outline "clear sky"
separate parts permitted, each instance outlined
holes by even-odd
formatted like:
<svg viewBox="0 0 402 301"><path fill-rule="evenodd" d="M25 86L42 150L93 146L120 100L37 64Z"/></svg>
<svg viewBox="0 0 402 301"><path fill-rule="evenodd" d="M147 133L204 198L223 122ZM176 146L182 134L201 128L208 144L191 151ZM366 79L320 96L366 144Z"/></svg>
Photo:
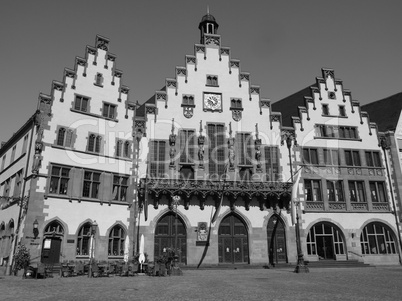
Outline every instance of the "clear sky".
<svg viewBox="0 0 402 301"><path fill-rule="evenodd" d="M343 80L344 88L351 90L353 98L363 104L381 99L402 91L402 0L375 1L361 0L297 0L291 1L247 0L215 1L171 0L92 1L2 0L0 12L0 64L1 68L0 93L1 100L0 119L0 141L8 140L35 111L39 92L49 94L52 80L62 80L64 67L73 68L76 56L85 57L85 45L94 45L96 33L110 38L109 51L117 56L117 68L123 71L123 83L130 88L130 99L143 102L163 86L166 77L174 77L175 66L183 66L185 55L194 53L194 44L199 42L198 25L209 4L210 13L217 19L223 46L231 47L232 58L240 59L242 71L250 72L251 84L261 86L261 96L276 101L294 93L315 82L315 78L321 75L321 67L334 68L336 78Z"/></svg>

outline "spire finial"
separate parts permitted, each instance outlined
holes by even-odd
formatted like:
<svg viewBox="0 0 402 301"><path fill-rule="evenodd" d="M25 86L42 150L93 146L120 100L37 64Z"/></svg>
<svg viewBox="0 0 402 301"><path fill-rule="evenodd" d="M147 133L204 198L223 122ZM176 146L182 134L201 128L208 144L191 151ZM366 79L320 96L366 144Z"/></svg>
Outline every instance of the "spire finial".
<svg viewBox="0 0 402 301"><path fill-rule="evenodd" d="M211 14L209 12L209 5L207 5L207 15Z"/></svg>

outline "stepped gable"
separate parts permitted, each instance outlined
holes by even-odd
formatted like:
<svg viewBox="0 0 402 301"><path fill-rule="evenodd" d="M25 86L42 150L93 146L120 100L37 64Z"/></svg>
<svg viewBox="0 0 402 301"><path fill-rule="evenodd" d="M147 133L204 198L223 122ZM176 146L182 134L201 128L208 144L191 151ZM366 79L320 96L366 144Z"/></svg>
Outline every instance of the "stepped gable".
<svg viewBox="0 0 402 301"><path fill-rule="evenodd" d="M281 112L282 117L283 126L294 127L296 122L301 124L301 129L303 132L303 121L302 114L306 113L306 120L310 121L310 109L314 110L321 109L320 103L323 101L329 104L333 103L345 106L346 114L343 118L348 118L348 114L352 114L359 113L360 124L364 124L363 118L366 118L367 122L366 123L369 129L370 135L372 134L372 129L376 129L375 123L370 122L369 114L361 109L359 101L353 100L350 91L343 88L343 84L341 80L335 78L333 69L326 68L322 68L322 77L316 77L316 83L301 90L287 97L272 104L273 111ZM328 115L328 117L339 117L339 113L332 110L332 114Z"/></svg>
<svg viewBox="0 0 402 301"><path fill-rule="evenodd" d="M194 84L193 79L194 72L200 71L200 67L208 57L210 51L218 54L219 63L227 60L226 68L228 76L233 76L236 80L239 88L245 87L248 97L243 99L245 106L250 101L258 100L259 113L262 115L264 110L269 109L265 112L270 112L270 99L260 97L261 93L260 86L252 84L250 80L250 73L242 71L240 60L231 58L231 52L229 47L225 47L221 45L221 36L217 34L218 24L213 16L209 13L203 17L199 25L201 35L200 44L194 44L194 54L190 55L185 55L185 62L184 66L175 66L175 76L172 78L165 78L165 87L159 90L138 108L136 116L139 118L143 117L147 121L147 114L158 114L158 109L165 108L169 108L169 102L176 101L180 98L179 94L188 94L188 89L184 88L186 84ZM195 97L197 102L201 99ZM194 80L199 80L197 77ZM179 96L177 98L172 96Z"/></svg>
<svg viewBox="0 0 402 301"><path fill-rule="evenodd" d="M371 120L376 123L380 132L395 131L399 120L402 108L402 92L401 92L385 98L362 106L361 109L369 114Z"/></svg>
<svg viewBox="0 0 402 301"><path fill-rule="evenodd" d="M109 46L110 40L107 38L100 35L96 35L95 46L87 45L85 51L85 58L76 56L75 60L74 69L66 68L64 69L62 81L53 80L52 83L50 96L40 92L38 108L40 109L44 98L51 99L50 108L52 105L53 101L57 100L63 102L64 102L64 96L67 89L76 89L76 82L79 77L87 77L87 72L89 65L97 66L101 61L104 65L103 66L104 72L109 72L112 76L112 81L109 83L113 86L117 84L119 92L118 102L122 102L122 94L126 94L126 106L129 110L133 108L129 100L129 87L122 84L122 78L123 72L116 68L116 55L109 52ZM103 50L105 54L104 57L100 57L101 53L97 50ZM61 95L56 100L56 95Z"/></svg>

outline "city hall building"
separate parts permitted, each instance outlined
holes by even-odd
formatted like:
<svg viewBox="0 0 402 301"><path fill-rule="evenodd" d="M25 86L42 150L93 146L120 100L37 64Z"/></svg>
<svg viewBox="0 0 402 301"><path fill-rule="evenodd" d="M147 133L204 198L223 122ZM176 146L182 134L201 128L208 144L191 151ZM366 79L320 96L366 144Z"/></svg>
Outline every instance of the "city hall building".
<svg viewBox="0 0 402 301"><path fill-rule="evenodd" d="M393 213L400 212L400 200L389 184L391 169L387 168L388 160L381 146L382 137L376 126L330 69L324 69L314 84L274 104L262 95L260 87L250 81L250 74L242 71L240 61L231 57L231 48L223 46L216 19L208 13L199 23L200 43L194 45L194 53L185 55L185 65L174 68L174 76L154 85L162 87L141 105L130 101L129 88L122 83L123 72L116 68L116 56L109 51L109 39L97 35L95 46L87 46L84 58L76 57L74 69L64 69L63 81L52 81L50 95L39 94L38 111L0 149L0 191L1 199L0 222L0 261L9 267L18 244L23 244L29 248L33 261L54 264L66 261L85 261L91 259L111 261L132 259L138 252L141 239L149 260L155 260L168 248L180 249L179 264L196 266L203 257L203 265L258 265L295 263L297 259L296 228L300 227L300 245L305 260L355 260L367 263L398 264L400 248L399 217Z"/></svg>

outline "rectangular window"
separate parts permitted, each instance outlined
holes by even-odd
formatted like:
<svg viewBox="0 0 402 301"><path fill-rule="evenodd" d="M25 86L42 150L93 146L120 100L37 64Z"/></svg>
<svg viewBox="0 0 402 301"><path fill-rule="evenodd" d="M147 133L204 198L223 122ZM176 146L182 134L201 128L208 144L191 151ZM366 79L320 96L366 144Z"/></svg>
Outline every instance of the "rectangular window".
<svg viewBox="0 0 402 301"><path fill-rule="evenodd" d="M11 157L10 161L11 163L14 162L15 158L16 149L16 145L14 145L12 149Z"/></svg>
<svg viewBox="0 0 402 301"><path fill-rule="evenodd" d="M166 161L165 157L166 147L166 142L164 141L151 141L150 144L150 151L149 155L150 159L150 166L149 173L150 177L162 178L165 177L165 167Z"/></svg>
<svg viewBox="0 0 402 301"><path fill-rule="evenodd" d="M335 180L327 180L327 191L328 201L331 202L344 202L343 183L343 181Z"/></svg>
<svg viewBox="0 0 402 301"><path fill-rule="evenodd" d="M94 198L98 198L100 182L100 177L101 173L97 172L89 171L85 171L84 174L83 192L82 195L83 197Z"/></svg>
<svg viewBox="0 0 402 301"><path fill-rule="evenodd" d="M182 100L182 104L185 105L189 105L193 106L194 104L194 96L192 95L183 95Z"/></svg>
<svg viewBox="0 0 402 301"><path fill-rule="evenodd" d="M274 181L278 179L279 175L279 166L278 161L279 163L278 154L278 147L272 146L264 146L263 149L264 154L265 168L267 179L269 181Z"/></svg>
<svg viewBox="0 0 402 301"><path fill-rule="evenodd" d="M120 176L114 175L113 178L113 200L125 202L126 200L127 191L128 185L128 180L129 178L125 176Z"/></svg>
<svg viewBox="0 0 402 301"><path fill-rule="evenodd" d="M67 194L68 187L68 183L70 178L70 168L57 166L52 166L51 173L49 191L50 194L54 194L65 195Z"/></svg>
<svg viewBox="0 0 402 301"><path fill-rule="evenodd" d="M5 166L6 157L6 153L2 158L1 169L1 171L3 171Z"/></svg>
<svg viewBox="0 0 402 301"><path fill-rule="evenodd" d="M103 107L102 116L107 118L114 119L115 119L116 115L116 105L105 103L104 102Z"/></svg>
<svg viewBox="0 0 402 301"><path fill-rule="evenodd" d="M242 109L242 101L243 100L239 99L232 98L231 101L231 107L229 108L234 109Z"/></svg>
<svg viewBox="0 0 402 301"><path fill-rule="evenodd" d="M303 160L304 164L318 165L319 164L318 157L318 151L317 149L309 148L303 148Z"/></svg>
<svg viewBox="0 0 402 301"><path fill-rule="evenodd" d="M339 106L339 116L344 117L346 116L345 106Z"/></svg>
<svg viewBox="0 0 402 301"><path fill-rule="evenodd" d="M208 150L209 158L208 164L210 177L220 176L224 173L225 165L225 134L224 125L220 124L207 124L207 133L209 141L209 146Z"/></svg>
<svg viewBox="0 0 402 301"><path fill-rule="evenodd" d="M28 137L30 135L26 134L24 137L22 150L22 154L26 153L27 149Z"/></svg>
<svg viewBox="0 0 402 301"><path fill-rule="evenodd" d="M210 86L218 86L218 77L214 75L207 75L207 85Z"/></svg>
<svg viewBox="0 0 402 301"><path fill-rule="evenodd" d="M350 181L348 182L349 186L350 200L352 202L366 202L365 198L364 189L364 182L362 181Z"/></svg>
<svg viewBox="0 0 402 301"><path fill-rule="evenodd" d="M345 161L347 166L361 166L360 155L359 151L357 150L346 150L344 151L345 157Z"/></svg>
<svg viewBox="0 0 402 301"><path fill-rule="evenodd" d="M21 192L22 176L22 170L20 170L16 175L14 186L13 198L14 197L19 197Z"/></svg>
<svg viewBox="0 0 402 301"><path fill-rule="evenodd" d="M324 161L325 165L329 166L330 165L338 166L339 164L339 151L336 149L333 150L329 149L323 149L324 159Z"/></svg>
<svg viewBox="0 0 402 301"><path fill-rule="evenodd" d="M305 179L304 182L305 189L306 201L313 202L322 202L321 184L319 180L309 180Z"/></svg>
<svg viewBox="0 0 402 301"><path fill-rule="evenodd" d="M388 201L386 199L385 187L384 182L370 182L370 195L371 193L372 202L384 202Z"/></svg>
<svg viewBox="0 0 402 301"><path fill-rule="evenodd" d="M253 140L252 135L249 133L238 133L236 138L238 155L238 164L241 165L252 165L251 158L252 160Z"/></svg>
<svg viewBox="0 0 402 301"><path fill-rule="evenodd" d="M86 112L88 111L88 106L89 98L83 96L77 95L75 97L74 109L79 111Z"/></svg>
<svg viewBox="0 0 402 301"><path fill-rule="evenodd" d="M372 167L380 167L382 166L380 157L380 153L377 151L365 151L366 162L367 166Z"/></svg>
<svg viewBox="0 0 402 301"><path fill-rule="evenodd" d="M180 130L179 133L180 158L180 163L193 163L194 158L195 142L195 131L193 130Z"/></svg>
<svg viewBox="0 0 402 301"><path fill-rule="evenodd" d="M325 125L317 125L319 129L319 134L321 137L328 138L353 139L358 139L357 129L356 127L346 126Z"/></svg>
<svg viewBox="0 0 402 301"><path fill-rule="evenodd" d="M329 109L328 104L322 104L322 114L326 116L330 115L329 114Z"/></svg>

